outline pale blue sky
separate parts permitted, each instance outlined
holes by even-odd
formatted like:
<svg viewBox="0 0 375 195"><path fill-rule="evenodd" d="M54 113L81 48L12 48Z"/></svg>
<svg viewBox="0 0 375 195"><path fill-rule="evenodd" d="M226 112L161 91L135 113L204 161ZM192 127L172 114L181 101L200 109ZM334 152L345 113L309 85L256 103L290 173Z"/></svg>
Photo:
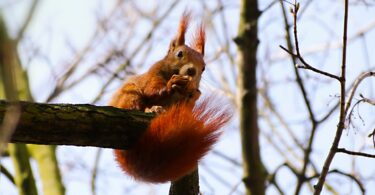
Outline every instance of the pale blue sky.
<svg viewBox="0 0 375 195"><path fill-rule="evenodd" d="M65 1L42 1L25 37L31 41L26 41L20 51L22 57L30 72L31 87L36 100L44 101L53 86L53 72L57 74L65 70L65 66L73 61L74 51L79 51L86 45L92 35L98 17L106 15L112 8L115 1L69 0ZM292 124L292 128L301 140L306 140L310 128L306 122L300 122L308 115L296 85L286 82L295 77L290 62L278 45L285 45L283 25L280 12L280 5L276 4L261 17L259 28L261 30L258 56L260 63L259 79L265 77L273 84L269 94L277 110ZM309 8L299 26L300 44L302 52L316 49L328 42L332 44L342 41L342 4L335 1L323 1ZM83 195L90 194L89 177L96 148L59 147L58 154L68 195L79 194ZM123 194L125 186L138 194L166 194L169 184L159 186L153 185L139 185L122 174L115 164L110 150L105 150L100 166L98 185L98 194ZM202 164L210 169L202 168L201 172L210 185L202 181L202 190L209 193L211 184L217 194L228 194L231 190L222 182L215 180L208 171L221 172L227 182L232 186L240 182L242 170L224 161L213 154L209 154ZM306 86L315 110L323 116L327 107L331 107L337 99L337 83L325 79L322 81L320 76L306 72L301 73L309 79ZM200 9L195 9L200 5L195 1L189 5L184 1L168 19L169 23L164 25L155 35L158 45L153 45L152 56L147 56L146 64L150 64L164 55L170 39L173 35L181 11L188 5L198 16L206 14ZM374 119L370 117L375 115L374 107L360 106L361 114L367 123L363 126L357 119L358 127L345 132L341 145L354 150L359 149L364 139L367 146L371 146L371 139L362 136L375 126ZM364 61L363 38L350 41L348 61L348 82L352 82L359 73L370 68L375 69L374 56L369 52L368 62ZM89 77L84 83L61 95L55 102L74 103L89 103L95 97L102 83L99 77ZM337 113L319 128L317 139L314 145L316 151L312 157L316 165L322 165L334 135ZM224 66L217 62L208 65L208 73L203 74L202 88L208 90L218 86L219 79L216 73L222 73L229 81L232 93L236 93L235 78L229 73L234 69L226 57L221 57ZM241 156L237 121L235 119L215 148L220 151L241 162ZM349 38L359 31L375 21L374 7L357 6L351 10L349 24ZM341 55L340 48L326 52L313 53L305 56L310 63L332 73L338 73ZM29 1L21 1L8 6L4 11L11 34L15 34L22 23ZM262 158L271 171L285 160L262 137ZM227 32L229 42L235 36L238 23L238 3L227 3L233 6L226 10ZM282 170L278 180L289 194L294 191L295 179L288 171ZM22 53L37 41L38 50L43 54L48 55L48 60L41 58L28 62L28 54ZM349 170L353 163L348 156L338 154L331 167ZM208 30L208 55L205 59L211 59L220 44L214 37L212 30ZM375 99L375 83L373 79L361 85L358 92ZM358 158L357 167L365 172L374 173L373 160ZM16 194L15 188L4 179L0 178L0 194ZM375 51L375 30L366 33L365 40L369 51ZM97 60L91 55L74 76L78 77ZM150 24L140 23L136 30L140 33L134 39L140 39L144 28L148 29ZM272 133L265 120L259 120L263 132ZM375 193L375 180L367 184L368 194ZM105 105L110 97L111 92L107 92L97 105ZM95 48L95 52L100 56L106 49ZM260 3L262 9L272 1L268 0ZM231 42L231 54L235 55L235 45ZM219 16L212 23L220 27ZM142 5L152 7L148 1L141 1ZM222 42L226 39L220 30L219 37ZM113 90L119 85L120 80L113 84ZM265 83L260 81L259 86L264 87ZM4 164L9 166L9 161L3 160ZM239 192L243 192L243 186L239 186ZM269 194L276 193L271 187ZM374 148L369 148L368 152L374 152ZM350 189L352 185L342 186ZM302 8L306 1L301 1ZM301 155L301 150L295 152ZM356 190L352 194L359 194ZM137 56L139 62L141 57ZM305 194L309 194L306 189Z"/></svg>

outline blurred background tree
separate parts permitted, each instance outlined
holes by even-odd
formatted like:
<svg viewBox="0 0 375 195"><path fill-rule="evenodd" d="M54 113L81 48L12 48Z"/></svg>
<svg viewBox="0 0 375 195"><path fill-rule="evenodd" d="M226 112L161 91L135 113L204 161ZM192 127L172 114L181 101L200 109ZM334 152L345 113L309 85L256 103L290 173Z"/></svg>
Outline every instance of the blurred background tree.
<svg viewBox="0 0 375 195"><path fill-rule="evenodd" d="M340 87L335 80L301 68L304 64L300 57L314 68L340 76L342 62L344 1L323 1L301 0L297 15L294 1L271 0L259 1L160 1L92 1L88 0L72 1L2 0L0 4L0 14L4 21L1 26L1 45L2 49L1 70L1 97L43 102L107 104L113 92L131 75L144 72L152 63L163 57L181 14L185 8L193 10L193 23L198 25L201 20L205 23L207 31L206 59L207 69L204 74L201 89L203 93L217 92L227 97L238 112L231 124L227 126L221 140L200 164L200 189L205 194L230 194L259 193L263 190L267 194L312 194L335 135L339 117ZM120 171L113 159L112 151L107 149L73 147L31 146L19 145L8 147L1 158L0 194L18 194L25 187L31 195L33 190L45 194L64 194L64 185L68 194L167 194L169 185L148 185L134 182ZM374 2L369 0L350 0L349 5L346 81L347 96L359 75L364 72L375 71L375 63L370 51L375 51L375 23ZM347 115L340 147L350 151L374 154L374 144L375 110L373 106L375 85L373 75L363 80L357 89ZM341 152L335 156L323 189L323 194L351 194L374 193L375 176L374 159ZM11 69L6 69L4 56L11 57ZM294 20L298 25L298 45L294 37ZM15 87L9 84L7 70L12 72ZM264 188L253 192L255 182L264 183ZM299 45L300 56L290 54L278 46L296 55L296 46ZM46 192L49 188L58 192Z"/></svg>

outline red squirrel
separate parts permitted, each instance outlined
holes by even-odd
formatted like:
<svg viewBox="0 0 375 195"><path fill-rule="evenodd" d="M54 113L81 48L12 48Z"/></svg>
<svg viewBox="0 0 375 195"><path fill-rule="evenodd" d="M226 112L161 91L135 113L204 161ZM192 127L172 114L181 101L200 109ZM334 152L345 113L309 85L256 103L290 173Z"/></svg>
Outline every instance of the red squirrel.
<svg viewBox="0 0 375 195"><path fill-rule="evenodd" d="M202 24L198 29L191 48L185 44L185 34L189 25L190 13L185 11L180 21L176 37L171 42L166 56L161 60L155 63L146 73L132 77L115 93L109 105L120 108L140 110L148 112L156 112L157 116L151 120L149 127L132 148L128 150L114 150L116 159L122 169L136 180L153 183L160 183L177 180L195 169L199 160L206 154L221 134L220 129L230 118L230 112L221 105L214 105L214 99L208 98L195 104L200 95L199 86L202 74L206 66L204 60L205 31Z"/></svg>

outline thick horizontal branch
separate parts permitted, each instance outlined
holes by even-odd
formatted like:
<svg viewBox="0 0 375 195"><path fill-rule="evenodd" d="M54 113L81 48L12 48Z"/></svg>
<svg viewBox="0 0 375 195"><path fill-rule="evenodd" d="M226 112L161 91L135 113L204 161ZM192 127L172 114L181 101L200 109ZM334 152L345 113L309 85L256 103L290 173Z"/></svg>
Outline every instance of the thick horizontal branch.
<svg viewBox="0 0 375 195"><path fill-rule="evenodd" d="M2 123L9 106L15 104L20 106L20 117L14 133L11 138L10 142L17 143L43 144L48 145L64 145L87 146L91 146L107 148L128 149L148 127L149 121L153 118L153 114L149 114L138 111L133 111L120 109L108 106L96 106L85 104L48 104L24 102L11 103L4 101L0 101L0 122Z"/></svg>

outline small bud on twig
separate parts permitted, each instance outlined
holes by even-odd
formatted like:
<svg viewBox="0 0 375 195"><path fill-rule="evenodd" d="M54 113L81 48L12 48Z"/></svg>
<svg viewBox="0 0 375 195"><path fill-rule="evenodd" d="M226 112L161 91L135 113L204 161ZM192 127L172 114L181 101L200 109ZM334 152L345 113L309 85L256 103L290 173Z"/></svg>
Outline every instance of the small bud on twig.
<svg viewBox="0 0 375 195"><path fill-rule="evenodd" d="M295 6L295 13L297 13L300 7L300 3L297 3Z"/></svg>

